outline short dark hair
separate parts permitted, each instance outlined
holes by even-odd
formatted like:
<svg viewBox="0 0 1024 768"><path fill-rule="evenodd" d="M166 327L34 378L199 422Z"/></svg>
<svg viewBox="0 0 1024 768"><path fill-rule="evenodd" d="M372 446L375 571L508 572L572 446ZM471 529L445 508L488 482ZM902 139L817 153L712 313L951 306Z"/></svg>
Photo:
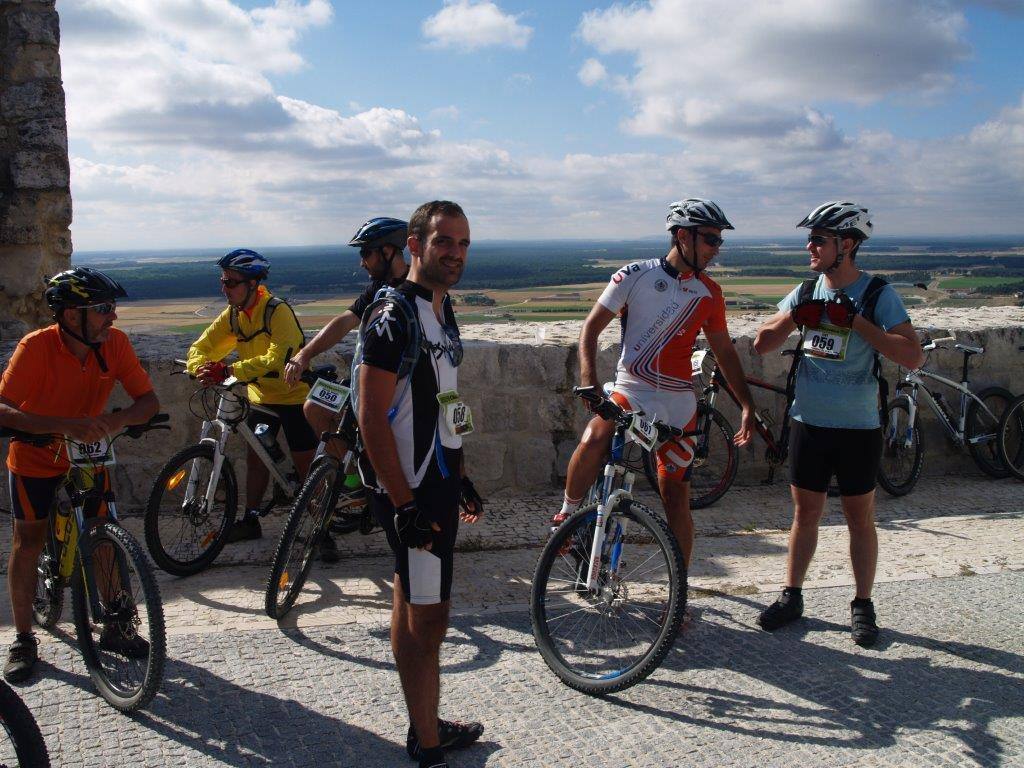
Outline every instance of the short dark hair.
<svg viewBox="0 0 1024 768"><path fill-rule="evenodd" d="M445 200L434 200L419 206L410 218L408 227L409 235L414 236L421 240L429 233L430 223L436 215L448 216L457 216L467 218L461 206L454 202Z"/></svg>

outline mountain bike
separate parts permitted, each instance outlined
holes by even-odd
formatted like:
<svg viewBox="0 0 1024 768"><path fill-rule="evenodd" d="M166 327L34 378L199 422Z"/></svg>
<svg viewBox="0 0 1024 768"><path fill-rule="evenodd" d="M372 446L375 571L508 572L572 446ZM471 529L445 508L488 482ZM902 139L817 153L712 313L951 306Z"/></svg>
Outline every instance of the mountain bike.
<svg viewBox="0 0 1024 768"><path fill-rule="evenodd" d="M45 741L31 712L14 690L4 682L0 680L0 768L49 768L50 762Z"/></svg>
<svg viewBox="0 0 1024 768"><path fill-rule="evenodd" d="M997 445L1000 458L1012 475L1018 479L1024 480L1024 394L1014 400L1002 415L998 429L998 440ZM1017 349L1024 352L1024 344Z"/></svg>
<svg viewBox="0 0 1024 768"><path fill-rule="evenodd" d="M966 448L977 465L984 473L996 478L1008 477L1010 470L1000 457L997 437L1001 418L1014 396L1003 387L987 387L976 394L969 386L969 362L971 356L984 353L984 348L954 342L954 347L963 354L961 381L957 382L921 367L908 372L896 386L897 396L888 403L889 423L884 433L883 452L878 478L879 484L892 496L906 495L914 488L921 474L924 452L923 436L920 428L918 399L922 395L950 439L957 447ZM960 394L956 407L946 402L942 393L929 388L928 379L945 386ZM940 344L957 341L953 336L922 342L922 350L948 349Z"/></svg>
<svg viewBox="0 0 1024 768"><path fill-rule="evenodd" d="M71 464L49 516L47 536L39 561L33 618L40 627L51 630L58 622L62 611L65 586L70 582L75 630L81 652L91 678L101 696L116 709L128 712L142 708L153 698L161 682L166 656L164 615L158 585L142 550L131 534L118 524L115 495L109 484L109 468L115 464L113 444L126 434L134 439L151 430L169 429L167 414L158 414L145 424L129 427L112 438L84 444L60 435L35 435L8 429L0 431L0 435L42 446L55 443L67 452ZM94 516L105 505L107 517Z"/></svg>
<svg viewBox="0 0 1024 768"><path fill-rule="evenodd" d="M591 387L575 388L573 393L591 403L591 410L616 424L599 501L581 508L562 522L544 547L533 576L530 610L535 643L549 668L570 688L592 695L603 695L626 689L647 677L659 665L673 645L686 605L686 569L680 549L666 522L631 497L636 475L623 461L624 446L635 441L651 452L668 439L690 435L658 421L650 422L639 413L627 412Z"/></svg>
<svg viewBox="0 0 1024 768"><path fill-rule="evenodd" d="M144 520L145 539L154 562L165 571L178 576L193 575L211 565L223 548L237 513L238 485L232 462L225 454L228 438L236 433L268 471L272 484L270 496L258 512L264 517L274 507L293 502L298 492L298 478L289 452L282 451L275 438L265 443L248 424L250 413L256 413L268 424L276 424L279 418L274 412L250 401L244 392L248 384L230 376L221 384L196 390L190 401L190 411L203 421L197 444L184 448L169 459L156 477L147 502ZM334 365L304 372L301 380L312 385L319 379L337 379Z"/></svg>
<svg viewBox="0 0 1024 768"><path fill-rule="evenodd" d="M265 591L265 611L269 617L280 620L288 613L300 594L313 562L313 553L326 530L342 535L357 530L366 535L373 531L374 524L366 494L356 469L356 419L352 409L347 380L327 391L338 396L325 402L323 398L316 399L316 393L322 386L322 378L313 387L310 396L340 415L340 423L336 432L323 434L308 476L292 507L278 545ZM345 452L340 460L326 450L331 441L337 441Z"/></svg>

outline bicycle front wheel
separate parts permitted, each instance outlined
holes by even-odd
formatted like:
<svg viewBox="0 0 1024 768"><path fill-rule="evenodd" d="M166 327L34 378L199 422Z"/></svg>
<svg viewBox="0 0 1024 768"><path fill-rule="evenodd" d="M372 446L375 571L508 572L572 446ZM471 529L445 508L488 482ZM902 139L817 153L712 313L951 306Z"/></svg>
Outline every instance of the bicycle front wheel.
<svg viewBox="0 0 1024 768"><path fill-rule="evenodd" d="M160 685L166 658L166 643L164 617L158 586L141 548L126 530L109 521L101 521L87 529L80 543L80 565L72 585L72 605L76 632L85 664L100 695L117 710L134 711L149 703Z"/></svg>
<svg viewBox="0 0 1024 768"><path fill-rule="evenodd" d="M910 422L910 411L908 403L904 397L892 399L888 405L889 423L883 434L882 454L877 475L878 484L888 493L893 496L903 496L912 491L918 481L922 469L924 449L921 432L917 424Z"/></svg>
<svg viewBox="0 0 1024 768"><path fill-rule="evenodd" d="M212 478L214 463L214 446L207 444L199 444L185 448L171 458L157 476L147 503L144 522L146 544L155 563L165 571L178 576L192 575L209 566L224 547L227 535L235 519L237 507L237 483L233 468L226 458L222 462L218 478ZM212 506L206 501L211 483L215 486Z"/></svg>
<svg viewBox="0 0 1024 768"><path fill-rule="evenodd" d="M635 501L625 500L607 515L601 563L594 589L587 586L590 551L596 523L596 504L581 508L558 528L543 550L533 578L531 601L531 617L535 641L547 665L568 687L592 695L603 695L626 689L647 677L662 661L674 643L686 605L686 573L682 555L666 523Z"/></svg>
<svg viewBox="0 0 1024 768"><path fill-rule="evenodd" d="M280 620L285 616L297 600L311 567L316 546L322 535L336 496L336 486L340 470L337 461L327 460L314 467L295 501L282 534L268 580L265 596L265 610L269 617Z"/></svg>
<svg viewBox="0 0 1024 768"><path fill-rule="evenodd" d="M1000 457L997 438L1001 418L1014 398L1008 390L1000 387L989 387L976 394L984 407L976 400L970 399L966 412L964 431L964 438L971 456L982 471L995 478L1003 478L1009 476L1010 472Z"/></svg>
<svg viewBox="0 0 1024 768"><path fill-rule="evenodd" d="M0 680L0 732L6 737L0 745L0 766L17 766L21 768L49 768L50 762L46 745L39 728L31 712L13 689Z"/></svg>
<svg viewBox="0 0 1024 768"><path fill-rule="evenodd" d="M1015 399L1007 409L1002 416L998 430L998 448L1000 458L1010 473L1020 480L1024 480L1024 394Z"/></svg>

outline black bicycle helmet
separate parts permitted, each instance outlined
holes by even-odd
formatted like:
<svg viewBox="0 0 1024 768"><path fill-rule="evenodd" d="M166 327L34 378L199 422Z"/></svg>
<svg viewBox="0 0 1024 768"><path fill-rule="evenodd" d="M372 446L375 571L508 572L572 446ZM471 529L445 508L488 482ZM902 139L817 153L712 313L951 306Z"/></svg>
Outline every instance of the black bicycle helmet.
<svg viewBox="0 0 1024 768"><path fill-rule="evenodd" d="M47 280L44 295L47 304L55 314L65 307L80 307L115 301L128 295L122 286L114 280L98 270L86 267L76 267L57 274Z"/></svg>

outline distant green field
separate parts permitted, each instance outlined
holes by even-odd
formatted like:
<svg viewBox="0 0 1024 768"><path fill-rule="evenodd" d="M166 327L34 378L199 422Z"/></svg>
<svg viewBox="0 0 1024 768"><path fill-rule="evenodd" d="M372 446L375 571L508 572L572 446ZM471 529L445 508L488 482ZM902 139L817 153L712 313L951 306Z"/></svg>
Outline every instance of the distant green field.
<svg viewBox="0 0 1024 768"><path fill-rule="evenodd" d="M794 278L786 277L745 277L739 278L723 277L715 281L724 286L759 285L792 285Z"/></svg>
<svg viewBox="0 0 1024 768"><path fill-rule="evenodd" d="M190 334L199 335L211 324L212 318L210 322L195 324L190 324L170 327L169 331L173 333Z"/></svg>
<svg viewBox="0 0 1024 768"><path fill-rule="evenodd" d="M1021 277L959 277L941 281L939 284L939 289L965 289L994 286L1019 282Z"/></svg>

